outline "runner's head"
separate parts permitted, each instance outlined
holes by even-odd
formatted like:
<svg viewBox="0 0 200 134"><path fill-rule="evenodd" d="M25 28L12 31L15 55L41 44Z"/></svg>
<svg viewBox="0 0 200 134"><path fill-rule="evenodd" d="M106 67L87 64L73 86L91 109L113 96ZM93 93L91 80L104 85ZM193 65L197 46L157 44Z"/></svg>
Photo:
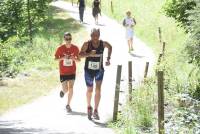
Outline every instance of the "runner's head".
<svg viewBox="0 0 200 134"><path fill-rule="evenodd" d="M131 11L128 10L126 13L127 16L131 16Z"/></svg>
<svg viewBox="0 0 200 134"><path fill-rule="evenodd" d="M100 29L93 28L91 31L91 37L92 41L98 41L100 36Z"/></svg>
<svg viewBox="0 0 200 134"><path fill-rule="evenodd" d="M66 43L66 44L70 44L72 39L71 33L67 32L65 32L64 35L64 39Z"/></svg>

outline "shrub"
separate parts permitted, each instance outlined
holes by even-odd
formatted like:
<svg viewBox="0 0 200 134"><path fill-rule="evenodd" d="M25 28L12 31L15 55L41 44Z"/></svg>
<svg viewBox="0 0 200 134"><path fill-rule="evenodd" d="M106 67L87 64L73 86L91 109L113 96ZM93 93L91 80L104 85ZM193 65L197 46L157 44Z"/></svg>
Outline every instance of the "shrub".
<svg viewBox="0 0 200 134"><path fill-rule="evenodd" d="M0 44L0 77L6 76L9 77L14 77L20 70L21 66L25 60L25 56L23 50L23 44L25 44L26 40L27 39L19 39L18 37L14 36L5 42ZM20 46L21 46L21 48L17 48Z"/></svg>

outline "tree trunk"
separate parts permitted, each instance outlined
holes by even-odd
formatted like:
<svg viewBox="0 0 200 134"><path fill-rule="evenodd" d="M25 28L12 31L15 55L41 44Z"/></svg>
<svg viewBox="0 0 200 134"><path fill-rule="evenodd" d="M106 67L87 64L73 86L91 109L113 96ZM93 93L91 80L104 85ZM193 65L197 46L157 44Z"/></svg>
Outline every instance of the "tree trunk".
<svg viewBox="0 0 200 134"><path fill-rule="evenodd" d="M30 0L27 0L27 6L28 20L28 32L31 45L32 43L32 25L30 13Z"/></svg>

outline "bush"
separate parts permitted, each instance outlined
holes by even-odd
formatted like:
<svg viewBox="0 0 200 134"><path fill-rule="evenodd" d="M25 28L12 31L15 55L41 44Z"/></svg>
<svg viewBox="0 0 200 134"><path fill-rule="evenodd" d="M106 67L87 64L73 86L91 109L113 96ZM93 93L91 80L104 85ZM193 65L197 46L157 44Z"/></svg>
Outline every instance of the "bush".
<svg viewBox="0 0 200 134"><path fill-rule="evenodd" d="M195 0L168 0L166 4L165 5L164 9L166 13L167 16L172 17L177 21L179 25L184 27L185 29L186 27L186 31L189 30L187 29L190 24L188 17L191 15L187 12L190 10L195 9L193 8L197 5L196 4Z"/></svg>
<svg viewBox="0 0 200 134"><path fill-rule="evenodd" d="M186 42L184 43L186 44L184 56L183 54L181 56L185 57L185 59L181 61L183 62L182 66L189 66L185 61L188 61L189 63L193 63L193 65L189 65L191 66L195 65L197 67L193 67L189 69L191 70L195 70L197 71L193 71L193 76L189 71L181 70L183 75L183 71L185 75L185 77L180 78L178 75L177 77L173 73L169 74L170 78L175 78L170 81L176 81L174 82L178 90L180 89L183 91L189 92L191 95L197 99L200 98L200 91L199 87L200 87L199 81L200 77L198 74L200 70L199 71L200 63L200 13L200 1L194 0L174 0L172 1L168 1L168 2L165 7L166 14L171 17L175 18L175 19L179 24L179 25L183 27L188 34L189 36ZM174 72L174 68L170 68L169 70L173 70ZM186 58L185 55L186 55L188 56ZM174 87L176 87L175 86L171 86Z"/></svg>
<svg viewBox="0 0 200 134"><path fill-rule="evenodd" d="M190 62L191 62L195 63L199 68L200 66L200 26L199 28L200 24L200 2L196 4L198 5L194 8L195 9L189 12L190 16L189 18L190 24L191 24L189 28L191 32L191 34L189 38L186 43L187 46L186 49L188 53L188 55L190 58Z"/></svg>
<svg viewBox="0 0 200 134"><path fill-rule="evenodd" d="M5 42L0 44L0 77L6 76L9 77L13 77L19 72L21 67L25 60L25 56L23 50L23 43L24 45L26 41L25 37L24 39L21 39L19 38L15 36L11 38ZM20 46L21 46L21 48L17 48Z"/></svg>

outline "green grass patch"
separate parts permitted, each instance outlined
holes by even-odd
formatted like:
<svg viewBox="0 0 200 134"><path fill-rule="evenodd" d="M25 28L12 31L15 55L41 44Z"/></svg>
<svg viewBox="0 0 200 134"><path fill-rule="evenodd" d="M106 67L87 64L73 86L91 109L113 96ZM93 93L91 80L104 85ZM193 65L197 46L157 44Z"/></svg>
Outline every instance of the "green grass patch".
<svg viewBox="0 0 200 134"><path fill-rule="evenodd" d="M40 96L42 96L46 95L59 83L58 78L59 78L58 73L57 71L44 71L32 70L31 72L30 70L31 75L27 77L28 76L21 76L14 79L8 78L10 79L6 79L1 82L0 91L0 114L2 114L7 111L11 109L27 103L31 101Z"/></svg>
<svg viewBox="0 0 200 134"><path fill-rule="evenodd" d="M155 127L155 115L154 113L157 99L156 98L156 94L155 79L153 78L148 78L142 86L134 88L133 92L132 93L132 100L131 102L127 101L127 103L124 107L123 105L123 109L120 114L118 122L111 123L110 126L115 129L120 134L136 134L152 132L151 133L155 132L153 130Z"/></svg>

